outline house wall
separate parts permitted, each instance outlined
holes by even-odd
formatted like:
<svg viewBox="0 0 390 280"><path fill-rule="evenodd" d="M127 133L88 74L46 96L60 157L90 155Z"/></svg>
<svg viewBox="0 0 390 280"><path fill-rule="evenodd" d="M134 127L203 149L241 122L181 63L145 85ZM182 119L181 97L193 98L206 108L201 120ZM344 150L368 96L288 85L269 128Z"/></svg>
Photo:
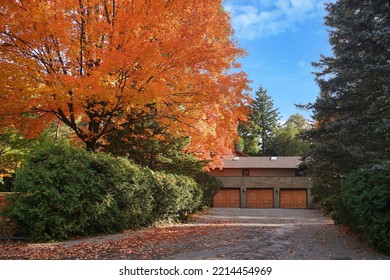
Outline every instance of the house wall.
<svg viewBox="0 0 390 280"><path fill-rule="evenodd" d="M268 168L270 169L250 169L249 174L252 178L252 176L258 177L269 176L276 176L291 177L295 177L295 169L274 169Z"/></svg>
<svg viewBox="0 0 390 280"><path fill-rule="evenodd" d="M233 169L225 168L221 170L217 169L213 170L211 170L211 174L217 177L235 176L242 176L242 169Z"/></svg>
<svg viewBox="0 0 390 280"><path fill-rule="evenodd" d="M312 180L307 177L280 177L282 176L276 177L265 176L257 177L235 177L219 176L219 179L223 182L224 188L240 188L241 194L241 206L246 209L246 193L247 189L252 188L273 188L274 192L274 207L279 209L280 205L279 197L280 189L307 189L308 195L308 207L311 208L313 207L313 199L310 190L312 186Z"/></svg>
<svg viewBox="0 0 390 280"><path fill-rule="evenodd" d="M274 176L291 177L295 177L295 169L271 168L261 168L255 169L251 168L253 169L249 169L249 177L261 177ZM221 170L211 170L211 174L218 177L232 177L237 176L241 177L242 175L242 170L244 169L234 168L225 168Z"/></svg>

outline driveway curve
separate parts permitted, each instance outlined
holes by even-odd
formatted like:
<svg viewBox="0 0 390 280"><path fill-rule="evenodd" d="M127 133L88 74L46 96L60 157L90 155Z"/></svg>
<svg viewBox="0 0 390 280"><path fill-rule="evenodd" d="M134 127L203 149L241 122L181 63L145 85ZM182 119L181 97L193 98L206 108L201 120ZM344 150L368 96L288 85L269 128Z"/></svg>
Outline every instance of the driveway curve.
<svg viewBox="0 0 390 280"><path fill-rule="evenodd" d="M259 259L302 260L325 260L329 259L354 260L369 259L373 260L390 259L390 257L376 252L341 225L335 225L329 217L324 216L321 210L301 209L212 209L207 214L199 216L191 223L180 225L184 227L220 227L219 231L204 235L190 241L183 240L178 244L172 245L178 247L171 254L159 256L163 258L174 259L248 259L255 260Z"/></svg>
<svg viewBox="0 0 390 280"><path fill-rule="evenodd" d="M136 231L129 230L122 233L47 244L37 244L6 242L0 242L0 259L105 259L114 260L118 259L135 260L194 260L198 259L241 260L345 260L351 259L356 260L368 259L373 260L390 259L390 257L376 252L342 226L335 224L319 210L299 209L211 209L194 216L192 220L185 224L154 227Z"/></svg>

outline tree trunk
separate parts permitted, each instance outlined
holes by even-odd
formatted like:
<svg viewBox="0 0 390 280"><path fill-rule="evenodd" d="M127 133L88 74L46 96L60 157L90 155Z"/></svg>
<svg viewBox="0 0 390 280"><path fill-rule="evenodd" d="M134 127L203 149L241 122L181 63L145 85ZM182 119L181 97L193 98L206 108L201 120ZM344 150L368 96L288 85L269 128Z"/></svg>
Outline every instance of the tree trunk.
<svg viewBox="0 0 390 280"><path fill-rule="evenodd" d="M93 140L84 141L84 142L86 145L86 149L91 152L97 152L98 148L97 141L96 139L91 139Z"/></svg>

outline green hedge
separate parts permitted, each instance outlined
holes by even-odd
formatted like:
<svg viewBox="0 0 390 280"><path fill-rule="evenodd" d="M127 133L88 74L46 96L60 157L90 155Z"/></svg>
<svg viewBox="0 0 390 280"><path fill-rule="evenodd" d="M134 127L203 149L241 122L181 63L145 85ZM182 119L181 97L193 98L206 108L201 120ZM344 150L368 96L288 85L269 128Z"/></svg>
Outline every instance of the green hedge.
<svg viewBox="0 0 390 280"><path fill-rule="evenodd" d="M342 185L341 193L340 197L342 205L340 208L340 212L343 222L372 242L374 246L386 253L390 255L390 162L384 162L360 169L350 173L346 178Z"/></svg>
<svg viewBox="0 0 390 280"><path fill-rule="evenodd" d="M36 148L24 165L16 174L14 185L15 191L22 193L10 197L10 204L2 210L2 215L8 217L7 221L13 225L17 235L26 237L33 242L40 241L63 240L79 236L118 232L126 229L144 227L167 218L180 218L182 213L194 211L200 205L201 191L197 184L190 178L142 169L127 159L114 157L107 154L98 153L94 154L71 146L64 142L59 141Z"/></svg>
<svg viewBox="0 0 390 280"><path fill-rule="evenodd" d="M198 172L195 177L196 182L201 186L203 196L202 199L202 206L204 206L211 207L213 202L213 198L219 189L223 187L223 185L222 181L218 178L207 172Z"/></svg>
<svg viewBox="0 0 390 280"><path fill-rule="evenodd" d="M201 203L202 194L200 188L192 178L180 175L176 175L163 172L152 172L153 176L153 196L155 200L153 216L159 219L165 220L170 219L179 219L186 218L186 216L196 210Z"/></svg>

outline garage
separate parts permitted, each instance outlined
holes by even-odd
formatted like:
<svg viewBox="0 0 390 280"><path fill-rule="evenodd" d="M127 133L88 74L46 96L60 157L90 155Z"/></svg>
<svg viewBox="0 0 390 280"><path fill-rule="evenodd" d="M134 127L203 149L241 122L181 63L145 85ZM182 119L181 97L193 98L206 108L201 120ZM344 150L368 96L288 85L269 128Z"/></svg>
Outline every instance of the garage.
<svg viewBox="0 0 390 280"><path fill-rule="evenodd" d="M213 206L216 208L240 208L240 189L233 189L223 188L218 191L214 197L213 202Z"/></svg>
<svg viewBox="0 0 390 280"><path fill-rule="evenodd" d="M274 202L273 189L247 189L247 208L273 208L274 206Z"/></svg>
<svg viewBox="0 0 390 280"><path fill-rule="evenodd" d="M280 192L280 208L307 208L307 189L281 189Z"/></svg>

